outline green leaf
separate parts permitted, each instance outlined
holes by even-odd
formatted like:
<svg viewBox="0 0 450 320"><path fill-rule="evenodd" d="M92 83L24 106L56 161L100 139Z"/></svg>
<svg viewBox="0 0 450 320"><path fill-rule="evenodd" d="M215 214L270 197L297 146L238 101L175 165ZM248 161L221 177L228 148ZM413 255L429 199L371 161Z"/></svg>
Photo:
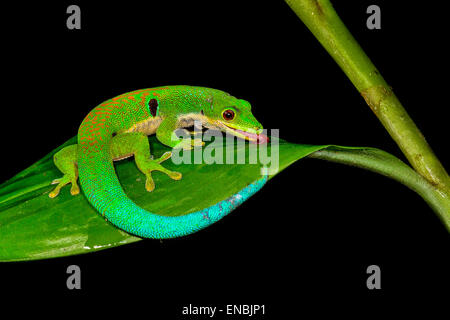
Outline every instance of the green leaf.
<svg viewBox="0 0 450 320"><path fill-rule="evenodd" d="M60 149L77 141L74 137L31 166L0 186L0 261L10 261L43 259L91 252L142 240L117 228L105 221L87 201L83 195L71 196L68 187L63 188L59 196L53 199L49 198L48 194L54 187L51 182L62 175L53 164L52 157ZM183 180L175 181L160 173L153 174L157 189L150 193L144 189L145 177L137 168L132 158L115 163L116 171L126 194L141 207L152 212L168 216L182 215L208 207L236 193L249 184L261 177L261 164L188 164L176 165L169 160L164 163L165 167L183 173ZM280 171L294 162L319 149L324 146L296 145L281 141L279 146L280 160ZM152 154L157 158L170 149L157 142L154 136L149 138ZM235 152L240 147L235 146ZM248 150L248 144L244 147Z"/></svg>
<svg viewBox="0 0 450 320"><path fill-rule="evenodd" d="M72 138L36 163L4 183L0 185L0 261L13 261L43 259L86 253L113 247L142 240L115 227L103 219L87 201L83 195L71 196L68 187L63 188L59 196L54 199L49 199L48 194L54 187L51 182L62 175L53 164L52 155L65 146L76 143L76 138ZM144 189L145 177L137 168L133 159L123 160L115 163L117 174L127 195L141 207L152 212L168 216L181 215L203 209L227 198L261 177L261 164L249 164L247 151L245 164L188 164L176 165L169 160L164 163L165 167L182 172L183 179L175 182L162 173L153 174L157 189L150 193ZM310 155L319 158L362 167L391 177L407 185L418 193L429 193L427 183L408 166L393 156L379 149L293 144L279 139L279 173L297 160ZM152 154L157 158L169 149L158 142L154 136L149 138ZM244 146L236 144L234 150L248 149L248 143ZM275 177L276 172L268 177Z"/></svg>

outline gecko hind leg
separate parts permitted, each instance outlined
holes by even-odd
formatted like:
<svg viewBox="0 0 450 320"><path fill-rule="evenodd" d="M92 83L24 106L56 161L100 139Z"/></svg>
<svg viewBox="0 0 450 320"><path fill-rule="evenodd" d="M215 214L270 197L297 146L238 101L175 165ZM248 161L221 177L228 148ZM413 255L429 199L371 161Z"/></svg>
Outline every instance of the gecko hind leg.
<svg viewBox="0 0 450 320"><path fill-rule="evenodd" d="M150 149L147 136L138 132L131 133L124 133L116 135L113 139L112 144L111 151L113 159L123 158L123 155L134 155L136 165L141 172L145 174L146 178L145 189L150 192L154 190L155 184L151 175L152 171L159 171L164 173L174 180L179 180L183 177L181 173L169 170L163 167L161 163L171 157L171 152L164 153L160 158L154 159L151 158Z"/></svg>
<svg viewBox="0 0 450 320"><path fill-rule="evenodd" d="M61 188L70 183L71 183L71 187L70 192L72 195L76 195L80 193L80 189L77 183L78 175L78 170L76 162L77 158L77 145L72 145L64 148L55 154L53 158L55 166L63 173L63 177L58 179L53 180L52 184L58 184L49 194L49 198L54 198L59 195Z"/></svg>

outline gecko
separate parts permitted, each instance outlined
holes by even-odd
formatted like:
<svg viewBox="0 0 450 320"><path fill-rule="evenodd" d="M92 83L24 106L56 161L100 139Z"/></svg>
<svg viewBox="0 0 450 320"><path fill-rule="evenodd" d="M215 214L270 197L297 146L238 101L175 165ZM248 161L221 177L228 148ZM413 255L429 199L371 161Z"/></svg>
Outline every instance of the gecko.
<svg viewBox="0 0 450 320"><path fill-rule="evenodd" d="M145 189L150 192L156 187L151 172L158 171L168 175L173 181L182 179L181 173L164 168L161 163L172 156L172 152L167 152L157 159L152 158L147 136L155 134L158 141L167 146L187 150L204 145L203 141L196 139L180 139L174 133L176 129L191 127L196 121L206 128L217 130L257 143L265 143L269 138L262 133L263 127L252 114L250 102L235 97L223 91L210 88L180 85L159 87L137 90L119 95L96 106L83 120L78 130L77 144L68 146L57 152L53 158L54 164L63 174L62 178L52 181L56 186L49 194L50 199L57 197L62 187L71 184L70 193L74 195L80 194L79 179L81 188L89 203L108 221L120 229L139 237L159 239L180 237L200 230L210 225L229 213L263 187L267 179L267 175L255 181L230 197L202 210L178 216L163 216L144 210L127 197L115 172L113 161L118 161L133 156L137 167L146 176Z"/></svg>

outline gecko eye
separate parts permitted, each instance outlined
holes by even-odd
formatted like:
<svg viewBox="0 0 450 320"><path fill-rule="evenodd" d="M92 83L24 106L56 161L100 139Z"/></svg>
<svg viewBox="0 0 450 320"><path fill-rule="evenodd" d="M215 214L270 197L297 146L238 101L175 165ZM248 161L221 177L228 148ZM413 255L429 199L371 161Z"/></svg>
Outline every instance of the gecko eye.
<svg viewBox="0 0 450 320"><path fill-rule="evenodd" d="M233 120L235 116L235 112L234 111L230 109L227 109L223 111L222 115L225 120L229 121Z"/></svg>

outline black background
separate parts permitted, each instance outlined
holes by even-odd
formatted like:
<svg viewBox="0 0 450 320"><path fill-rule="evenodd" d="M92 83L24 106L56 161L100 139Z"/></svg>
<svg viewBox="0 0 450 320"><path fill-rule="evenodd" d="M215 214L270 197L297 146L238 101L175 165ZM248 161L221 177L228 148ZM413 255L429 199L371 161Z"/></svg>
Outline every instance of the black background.
<svg viewBox="0 0 450 320"><path fill-rule="evenodd" d="M94 307L98 312L131 310L130 317L141 313L146 318L181 318L181 307L187 305L266 304L266 318L301 315L305 312L347 314L360 305L369 313L393 305L403 312L422 305L426 297L434 297L449 284L448 233L438 218L418 195L396 182L367 171L312 159L306 159L296 163L268 183L260 192L223 220L200 232L183 238L163 241L149 240L92 254L35 262L0 264L0 289L24 304L38 302L33 312L47 312L57 305L82 315L85 307ZM2 165L0 181L4 181L33 163L75 134L83 118L94 106L111 97L134 89L175 84L199 85L221 89L252 103L255 116L267 128L280 128L280 137L295 143L330 144L378 147L404 159L400 151L341 70L283 1L125 1L118 3L103 1L54 2L54 4L39 2L2 6L2 50L4 54L1 127ZM401 100L444 165L449 164L447 101L448 83L440 78L450 71L445 44L448 38L447 11L432 5L427 10L409 1L337 1L333 4L341 17ZM82 272L82 291L69 291L66 287L66 267L72 264L80 265ZM372 264L380 265L382 290L369 291L366 287L366 267ZM82 30L66 29L66 7L76 3L81 7ZM368 30L366 9L369 4L379 4L382 14L382 30ZM18 314L31 310L23 307L15 310Z"/></svg>

